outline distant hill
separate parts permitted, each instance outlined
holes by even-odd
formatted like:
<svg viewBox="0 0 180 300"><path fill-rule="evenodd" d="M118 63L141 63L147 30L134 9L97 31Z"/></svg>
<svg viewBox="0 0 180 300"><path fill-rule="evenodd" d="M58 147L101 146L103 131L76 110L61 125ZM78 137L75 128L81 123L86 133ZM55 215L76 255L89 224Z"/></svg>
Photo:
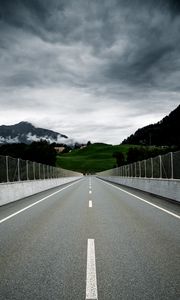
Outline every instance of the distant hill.
<svg viewBox="0 0 180 300"><path fill-rule="evenodd" d="M61 153L57 155L56 166L86 174L90 173L92 174L109 169L111 169L118 166L118 160L117 162L118 154L123 154L125 162L123 163L131 163L138 160L142 160L172 151L175 150L168 147L156 147L152 146L130 145L125 144L117 145L113 145L101 143L93 143L95 144L90 144L80 149L74 149L67 153ZM135 157L132 156L135 155Z"/></svg>
<svg viewBox="0 0 180 300"><path fill-rule="evenodd" d="M180 105L167 116L157 123L149 125L137 130L137 131L122 142L122 144L146 145L167 146L180 146Z"/></svg>
<svg viewBox="0 0 180 300"><path fill-rule="evenodd" d="M114 156L113 158L113 153L116 152L123 152L125 156L129 148L129 146L127 145L113 145L101 143L95 143L88 145L88 146L81 149L75 149L68 153L58 155L57 158L56 166L71 170L77 171L83 173L94 173L110 169L116 166L116 160Z"/></svg>
<svg viewBox="0 0 180 300"><path fill-rule="evenodd" d="M65 144L65 140L69 138L67 136L51 130L40 128L34 127L31 123L27 122L20 122L20 123L13 125L8 125L10 126L4 125L0 126L0 144L21 143L29 144L34 141L38 141L43 140L53 143L53 142L60 143L61 143L63 140Z"/></svg>

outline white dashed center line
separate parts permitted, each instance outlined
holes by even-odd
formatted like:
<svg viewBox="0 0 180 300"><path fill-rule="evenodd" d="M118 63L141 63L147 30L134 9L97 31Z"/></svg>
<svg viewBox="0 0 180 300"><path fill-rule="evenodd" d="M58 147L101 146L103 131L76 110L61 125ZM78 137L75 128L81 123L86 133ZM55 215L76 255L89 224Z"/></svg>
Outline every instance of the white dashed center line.
<svg viewBox="0 0 180 300"><path fill-rule="evenodd" d="M92 200L89 200L89 208L92 208Z"/></svg>
<svg viewBox="0 0 180 300"><path fill-rule="evenodd" d="M95 244L94 239L88 239L87 246L87 263L86 282L86 299L98 299L97 290L97 283L96 270L95 251Z"/></svg>

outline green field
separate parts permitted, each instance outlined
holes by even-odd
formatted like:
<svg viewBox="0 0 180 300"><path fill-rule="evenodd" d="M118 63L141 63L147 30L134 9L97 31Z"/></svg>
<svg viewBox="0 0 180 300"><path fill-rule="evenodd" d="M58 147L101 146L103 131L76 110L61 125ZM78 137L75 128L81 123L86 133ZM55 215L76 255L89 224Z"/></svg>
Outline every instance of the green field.
<svg viewBox="0 0 180 300"><path fill-rule="evenodd" d="M123 152L126 156L127 150L128 152L129 147L132 147L132 145L112 145L100 143L96 143L88 146L86 148L73 150L71 152L57 156L57 160L56 165L59 167L66 169L77 171L83 173L94 173L110 169L116 166L116 160L117 159L113 158L113 153L117 151Z"/></svg>

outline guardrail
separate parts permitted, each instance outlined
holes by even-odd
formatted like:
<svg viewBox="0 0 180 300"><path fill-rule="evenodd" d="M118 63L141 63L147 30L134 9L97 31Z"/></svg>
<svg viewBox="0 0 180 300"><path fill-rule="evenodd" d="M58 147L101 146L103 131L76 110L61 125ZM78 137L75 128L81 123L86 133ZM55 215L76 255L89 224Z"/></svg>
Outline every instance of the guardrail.
<svg viewBox="0 0 180 300"><path fill-rule="evenodd" d="M146 160L135 162L130 164L124 165L120 167L112 169L97 173L98 175L103 176L114 176L142 178L159 178L161 179L165 178L170 179L180 179L180 151L176 151L178 152L171 152L164 155L160 155L153 158L150 158Z"/></svg>
<svg viewBox="0 0 180 300"><path fill-rule="evenodd" d="M30 180L46 179L57 178L67 177L82 176L82 174L77 172L72 171L56 167L43 164L26 160L19 159L10 157L11 156L1 156L0 154L0 183L7 182L12 182Z"/></svg>

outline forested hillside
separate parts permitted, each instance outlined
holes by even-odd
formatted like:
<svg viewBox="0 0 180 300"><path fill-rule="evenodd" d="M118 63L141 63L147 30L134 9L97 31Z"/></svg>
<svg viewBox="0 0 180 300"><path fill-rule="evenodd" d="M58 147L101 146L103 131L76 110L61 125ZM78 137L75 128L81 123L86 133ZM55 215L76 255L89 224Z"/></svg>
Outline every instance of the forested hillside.
<svg viewBox="0 0 180 300"><path fill-rule="evenodd" d="M180 104L177 108L159 122L158 123L152 124L137 130L136 132L122 142L124 144L145 145L167 146L180 146Z"/></svg>

